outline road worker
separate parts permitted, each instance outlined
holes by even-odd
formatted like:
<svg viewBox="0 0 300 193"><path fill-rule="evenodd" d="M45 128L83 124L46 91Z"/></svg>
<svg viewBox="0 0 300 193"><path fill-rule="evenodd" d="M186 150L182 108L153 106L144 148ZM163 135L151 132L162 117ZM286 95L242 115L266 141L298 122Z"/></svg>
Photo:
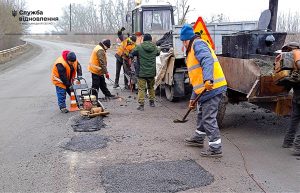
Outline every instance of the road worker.
<svg viewBox="0 0 300 193"><path fill-rule="evenodd" d="M120 87L119 86L119 82L120 72L123 65L124 79L125 89L129 89L129 82L128 78L130 69L129 53L135 48L136 36L129 36L127 39L123 34L123 32L125 29L123 26L122 29L118 31L118 36L121 41L121 43L119 47L118 46L117 51L115 55L116 59L116 72L115 83L113 87L114 88Z"/></svg>
<svg viewBox="0 0 300 193"><path fill-rule="evenodd" d="M67 113L69 112L67 108L66 107L66 94L67 92L70 96L71 94L71 88L70 88L73 82L76 75L76 73L78 77L82 75L82 71L81 66L77 60L76 57L75 53L68 50L64 50L62 53L62 56L58 57L55 62L52 69L52 74L51 76L52 82L56 87L56 92L58 101L58 105L62 113Z"/></svg>
<svg viewBox="0 0 300 193"><path fill-rule="evenodd" d="M187 51L186 65L187 65L190 82L193 87L193 91L190 100L189 108L196 108L192 105L197 95L203 92L205 88L207 91L200 98L197 104L197 124L195 133L190 138L186 138L185 141L188 145L194 146L203 147L205 136L207 136L209 141L208 140L209 148L206 150L201 152L200 156L211 157L222 157L222 151L221 138L219 129L216 118L219 104L223 96L227 89L227 83L219 62L214 51L208 43L195 34L191 25L185 24L182 28L180 34L180 38L184 45Z"/></svg>
<svg viewBox="0 0 300 193"><path fill-rule="evenodd" d="M93 50L91 54L89 63L88 67L88 71L91 72L92 78L92 88L95 89L92 93L93 95L97 95L99 90L100 89L105 96L107 98L111 97L115 97L115 95L112 95L110 91L108 90L107 85L105 81L105 76L108 80L110 77L107 68L107 59L106 50L110 48L111 44L110 40L109 39L105 39L96 46Z"/></svg>
<svg viewBox="0 0 300 193"><path fill-rule="evenodd" d="M148 89L149 95L149 103L150 107L155 107L155 102L154 104L155 96L154 85L155 81L156 71L156 57L160 54L158 49L154 43L152 41L152 36L149 34L145 34L143 38L143 43L135 47L135 48L130 55L130 57L137 57L137 61L135 64L135 69L138 80L138 100L139 106L136 108L141 111L144 111L145 90Z"/></svg>
<svg viewBox="0 0 300 193"><path fill-rule="evenodd" d="M285 148L291 148L294 144L294 151L293 155L298 156L300 156L300 134L299 130L300 116L300 67L300 44L296 42L290 42L282 47L282 52L293 52L294 60L294 70L293 70L295 75L293 78L293 82L291 81L289 87L290 85L293 89L292 110L291 118L291 122L289 128L287 129L282 147Z"/></svg>

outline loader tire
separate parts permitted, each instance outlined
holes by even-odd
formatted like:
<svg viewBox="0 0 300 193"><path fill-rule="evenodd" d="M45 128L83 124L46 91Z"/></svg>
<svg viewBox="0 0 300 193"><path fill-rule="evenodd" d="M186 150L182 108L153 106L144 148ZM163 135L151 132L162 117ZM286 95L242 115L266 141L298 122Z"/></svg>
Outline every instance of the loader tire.
<svg viewBox="0 0 300 193"><path fill-rule="evenodd" d="M168 101L172 102L176 101L176 97L174 97L174 90L173 86L167 85L166 83L165 88L165 94Z"/></svg>
<svg viewBox="0 0 300 193"><path fill-rule="evenodd" d="M217 118L216 116L217 120L217 121L219 128L222 128L223 124L223 120L225 115L226 110L226 106L228 103L228 98L226 93L224 93L221 100L219 104Z"/></svg>

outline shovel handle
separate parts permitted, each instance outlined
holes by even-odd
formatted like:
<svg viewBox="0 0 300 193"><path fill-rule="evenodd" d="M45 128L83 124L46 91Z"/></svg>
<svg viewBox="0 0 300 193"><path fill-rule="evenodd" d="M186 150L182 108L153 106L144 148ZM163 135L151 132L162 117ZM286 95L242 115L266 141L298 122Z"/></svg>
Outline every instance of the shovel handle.
<svg viewBox="0 0 300 193"><path fill-rule="evenodd" d="M198 102L200 98L206 91L206 89L205 89L200 93L199 93L193 102L192 105L193 106ZM182 120L184 121L187 117L191 111L192 109L193 108L189 108L189 109L184 116Z"/></svg>
<svg viewBox="0 0 300 193"><path fill-rule="evenodd" d="M192 105L193 106L198 102L200 98L206 91L206 89L205 89L200 93L199 93L193 102Z"/></svg>

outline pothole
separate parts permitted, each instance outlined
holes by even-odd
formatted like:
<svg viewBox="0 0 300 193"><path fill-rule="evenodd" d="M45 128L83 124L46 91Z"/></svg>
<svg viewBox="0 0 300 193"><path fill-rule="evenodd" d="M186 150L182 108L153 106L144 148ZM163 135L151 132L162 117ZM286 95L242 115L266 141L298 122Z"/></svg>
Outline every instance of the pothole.
<svg viewBox="0 0 300 193"><path fill-rule="evenodd" d="M98 131L105 127L105 125L103 121L103 117L102 116L98 116L93 118L84 117L80 116L76 116L71 118L69 123L72 128L74 132L89 132Z"/></svg>

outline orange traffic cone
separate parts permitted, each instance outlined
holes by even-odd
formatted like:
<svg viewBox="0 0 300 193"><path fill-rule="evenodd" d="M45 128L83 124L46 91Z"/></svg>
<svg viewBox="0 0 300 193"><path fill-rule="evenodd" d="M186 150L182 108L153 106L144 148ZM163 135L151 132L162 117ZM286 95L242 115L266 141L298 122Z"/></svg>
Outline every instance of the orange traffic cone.
<svg viewBox="0 0 300 193"><path fill-rule="evenodd" d="M80 110L79 109L77 105L77 103L75 97L74 92L71 92L70 101L70 107L69 111L71 112L76 111Z"/></svg>

